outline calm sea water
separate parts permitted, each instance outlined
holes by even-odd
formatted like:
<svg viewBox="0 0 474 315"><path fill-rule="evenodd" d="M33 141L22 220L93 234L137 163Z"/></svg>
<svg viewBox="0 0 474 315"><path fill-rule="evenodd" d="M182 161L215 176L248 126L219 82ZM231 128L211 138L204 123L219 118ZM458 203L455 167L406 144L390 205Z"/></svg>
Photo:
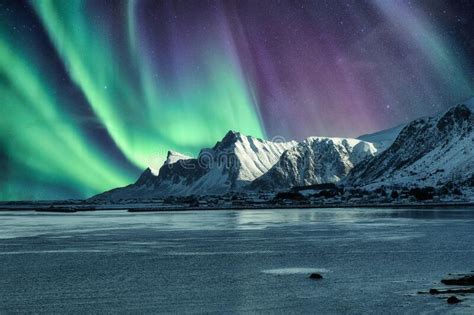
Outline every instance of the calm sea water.
<svg viewBox="0 0 474 315"><path fill-rule="evenodd" d="M301 210L272 210L135 213L109 211L69 214L23 213L0 213L0 313L19 312L52 313L116 312L149 313L163 312L216 313L278 312L309 313L443 313L447 312L474 313L474 297L467 297L462 304L451 306L438 297L416 294L416 292L439 286L439 280L449 274L474 271L474 211L466 209L440 210L306 209ZM325 279L313 282L307 276L314 271L322 273Z"/></svg>

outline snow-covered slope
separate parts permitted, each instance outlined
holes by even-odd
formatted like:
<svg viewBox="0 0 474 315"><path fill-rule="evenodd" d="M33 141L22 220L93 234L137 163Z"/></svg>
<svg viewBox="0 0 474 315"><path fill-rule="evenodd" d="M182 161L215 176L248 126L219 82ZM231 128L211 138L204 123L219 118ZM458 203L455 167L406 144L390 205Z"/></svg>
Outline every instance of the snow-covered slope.
<svg viewBox="0 0 474 315"><path fill-rule="evenodd" d="M472 111L474 111L474 97L464 102L465 105Z"/></svg>
<svg viewBox="0 0 474 315"><path fill-rule="evenodd" d="M446 112L435 117L418 119L407 125L400 133L392 145L382 153L371 160L360 164L355 167L344 181L346 185L364 186L370 188L383 185L390 186L440 186L449 182L458 183L474 182L474 99L450 109Z"/></svg>
<svg viewBox="0 0 474 315"><path fill-rule="evenodd" d="M406 125L400 125L395 127L377 132L370 134L366 134L358 137L357 139L372 143L376 147L379 154L390 146L395 140L401 131Z"/></svg>
<svg viewBox="0 0 474 315"><path fill-rule="evenodd" d="M237 190L246 185L266 172L276 163L283 152L298 143L293 141L280 143L267 141L244 135L230 130L223 139L212 148L201 150L197 158L190 158L174 152L170 152L166 161L160 169L157 177L149 168L145 171L135 183L126 187L115 189L97 196L95 198L110 199L147 198L170 195L190 195L197 194L202 195L219 194Z"/></svg>
<svg viewBox="0 0 474 315"><path fill-rule="evenodd" d="M173 164L181 160L187 160L192 159L191 157L184 155L178 152L172 151L168 151L167 160L166 158L165 164L170 165L168 164Z"/></svg>
<svg viewBox="0 0 474 315"><path fill-rule="evenodd" d="M300 186L325 183L334 183L339 181L347 175L354 166L367 158L374 156L377 151L373 144L356 139L344 138L334 138L310 137L287 151L282 155L277 163L265 174L254 181L248 188L252 190L271 190L275 191L287 189L296 186Z"/></svg>

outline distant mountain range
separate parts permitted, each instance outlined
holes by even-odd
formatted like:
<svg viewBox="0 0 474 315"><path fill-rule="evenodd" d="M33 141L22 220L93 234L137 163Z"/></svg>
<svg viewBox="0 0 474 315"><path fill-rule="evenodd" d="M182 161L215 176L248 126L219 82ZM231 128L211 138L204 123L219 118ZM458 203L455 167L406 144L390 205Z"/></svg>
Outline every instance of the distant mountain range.
<svg viewBox="0 0 474 315"><path fill-rule="evenodd" d="M248 188L251 190L270 190L275 191L288 189L297 186L301 186L325 183L337 183L349 173L354 166L366 159L375 156L377 152L376 147L371 143L355 139L345 138L331 138L311 137L284 152L277 163L267 172L252 182Z"/></svg>
<svg viewBox="0 0 474 315"><path fill-rule="evenodd" d="M168 152L167 160L156 175L149 168L140 176L136 183L122 188L117 188L96 197L111 199L140 198L168 195L200 195L221 194L231 191L240 191L254 180L267 172L278 160L285 151L297 145L297 141L281 142L271 142L240 134L239 132L229 131L221 141L216 143L213 148L202 149L197 158L192 158L173 152Z"/></svg>
<svg viewBox="0 0 474 315"><path fill-rule="evenodd" d="M228 132L223 139L211 148L202 149L198 156L194 158L170 151L166 161L157 174L148 168L135 183L100 194L92 198L106 200L159 197L163 196L210 195L223 194L229 192L281 191L292 187L326 183L339 183L345 186L373 189L383 186L391 187L440 186L447 184L464 185L474 185L474 99L453 107L446 112L433 117L417 119L407 124L372 134L364 135L356 139L348 138L310 137L299 143L295 141L283 142L266 141L232 131Z"/></svg>

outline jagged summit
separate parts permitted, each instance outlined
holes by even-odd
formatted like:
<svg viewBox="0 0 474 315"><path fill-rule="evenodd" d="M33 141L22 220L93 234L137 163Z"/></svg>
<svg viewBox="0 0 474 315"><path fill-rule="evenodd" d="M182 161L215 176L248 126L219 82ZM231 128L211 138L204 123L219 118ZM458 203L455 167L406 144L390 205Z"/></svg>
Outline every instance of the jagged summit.
<svg viewBox="0 0 474 315"><path fill-rule="evenodd" d="M142 174L136 183L123 188L107 192L98 197L112 199L137 198L170 195L217 194L238 190L266 172L276 163L283 152L297 144L295 141L279 143L262 140L233 131L229 131L222 140L217 142L213 148L202 149L197 158L191 158L176 152L169 151L166 161L159 171L158 177L154 175L148 169ZM175 163L182 160L184 163Z"/></svg>
<svg viewBox="0 0 474 315"><path fill-rule="evenodd" d="M223 138L222 141L224 142L226 139L231 138L237 138L243 135L239 132L234 130L229 130Z"/></svg>
<svg viewBox="0 0 474 315"><path fill-rule="evenodd" d="M240 140L242 136L240 132L232 131L234 130L229 130L223 138L214 145L213 150L224 150L229 147L233 145Z"/></svg>
<svg viewBox="0 0 474 315"><path fill-rule="evenodd" d="M265 190L280 191L296 186L302 186L325 183L336 183L346 176L353 167L365 159L374 156L377 151L373 144L356 139L346 138L310 137L292 148L284 152L277 163L266 173L251 183L248 189L255 190Z"/></svg>
<svg viewBox="0 0 474 315"><path fill-rule="evenodd" d="M264 141L260 139L252 136L243 135L243 134L237 131L231 130L229 130L223 138L215 144L212 148L212 150L224 150L233 149L233 148L237 143L250 142L262 142ZM203 149L203 151L207 151L210 149Z"/></svg>
<svg viewBox="0 0 474 315"><path fill-rule="evenodd" d="M471 106L460 104L435 117L417 119L406 125L391 146L378 156L355 167L345 180L345 184L359 186L374 187L383 185L388 186L441 186L447 183L457 183L474 182L474 111Z"/></svg>
<svg viewBox="0 0 474 315"><path fill-rule="evenodd" d="M190 157L175 151L169 150L171 151L168 151L166 160L165 160L164 164L172 164L177 162L180 160L187 160L192 158Z"/></svg>

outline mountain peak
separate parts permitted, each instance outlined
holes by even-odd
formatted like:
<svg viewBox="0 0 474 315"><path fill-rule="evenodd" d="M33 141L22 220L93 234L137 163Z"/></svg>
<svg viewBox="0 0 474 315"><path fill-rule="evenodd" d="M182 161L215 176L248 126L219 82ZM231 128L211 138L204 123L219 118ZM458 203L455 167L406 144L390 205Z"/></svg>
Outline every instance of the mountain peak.
<svg viewBox="0 0 474 315"><path fill-rule="evenodd" d="M165 163L167 165L175 163L180 160L187 160L192 158L190 157L175 151L169 150L167 154L167 157Z"/></svg>
<svg viewBox="0 0 474 315"><path fill-rule="evenodd" d="M468 105L464 104L460 104L451 108L440 117L437 120L437 127L441 130L454 128L456 126L462 126L463 124L468 123L472 120L473 110Z"/></svg>
<svg viewBox="0 0 474 315"><path fill-rule="evenodd" d="M229 130L221 141L222 142L230 141L234 141L240 139L242 136L243 135L239 132L233 130Z"/></svg>
<svg viewBox="0 0 474 315"><path fill-rule="evenodd" d="M214 150L217 149L224 149L229 147L237 142L242 139L243 135L239 132L231 130L229 130L226 134L222 139L222 140L217 142L213 148Z"/></svg>
<svg viewBox="0 0 474 315"><path fill-rule="evenodd" d="M473 128L474 124L473 103L464 102L451 108L442 114L427 118L417 119L406 125L393 144L386 150L366 163L362 163L354 168L345 180L345 184L356 186L361 186L374 188L382 185L398 187L423 186L441 186L448 183L460 183L467 182L474 177L474 158L472 146L474 139Z"/></svg>
<svg viewBox="0 0 474 315"><path fill-rule="evenodd" d="M232 130L229 130L224 137L225 138L231 136L240 136L241 134L240 132Z"/></svg>
<svg viewBox="0 0 474 315"><path fill-rule="evenodd" d="M294 186L301 186L325 183L334 183L345 177L354 166L356 164L367 158L374 156L376 152L375 147L370 143L355 139L349 138L323 137L309 137L286 151L280 156L279 160L270 170L260 177L255 180L249 185L249 189L266 190L283 190L288 189Z"/></svg>

